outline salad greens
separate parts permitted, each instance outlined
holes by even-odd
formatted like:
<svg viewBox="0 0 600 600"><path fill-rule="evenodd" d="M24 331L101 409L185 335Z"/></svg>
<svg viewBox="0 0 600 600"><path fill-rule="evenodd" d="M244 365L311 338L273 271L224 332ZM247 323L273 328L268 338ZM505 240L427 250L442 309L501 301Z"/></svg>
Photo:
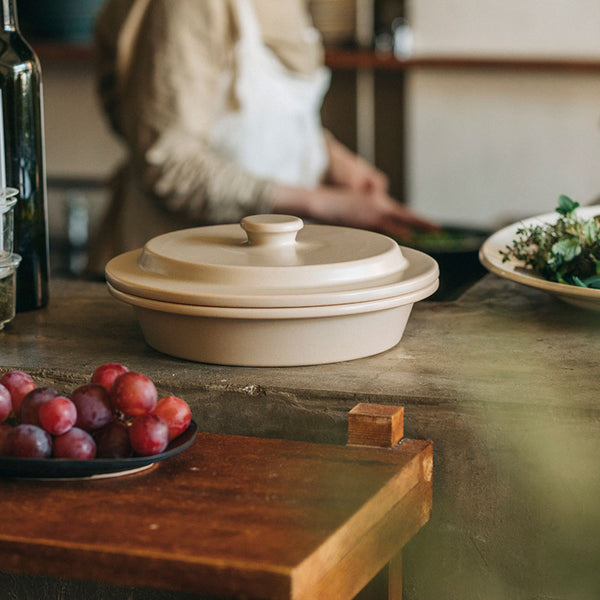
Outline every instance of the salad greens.
<svg viewBox="0 0 600 600"><path fill-rule="evenodd" d="M489 234L473 230L450 227L446 227L442 229L434 231L413 231L409 237L396 240L400 245L404 245L428 252L460 252L471 251L476 252L482 243Z"/></svg>
<svg viewBox="0 0 600 600"><path fill-rule="evenodd" d="M600 214L586 220L580 220L575 211L580 205L567 196L560 195L556 211L560 216L554 224L543 223L529 226L524 226L517 230L517 238L501 253L504 263L513 258L524 262L525 266L548 280L583 287L600 289Z"/></svg>

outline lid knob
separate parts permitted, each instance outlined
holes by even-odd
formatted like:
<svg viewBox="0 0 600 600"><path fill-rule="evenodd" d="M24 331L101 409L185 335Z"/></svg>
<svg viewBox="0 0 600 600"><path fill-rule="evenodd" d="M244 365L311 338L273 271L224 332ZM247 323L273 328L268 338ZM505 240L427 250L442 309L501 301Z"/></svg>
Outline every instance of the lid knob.
<svg viewBox="0 0 600 600"><path fill-rule="evenodd" d="M249 246L270 246L274 247L290 245L295 243L297 232L304 227L304 222L300 218L293 216L277 214L263 214L244 217L239 225L247 232Z"/></svg>

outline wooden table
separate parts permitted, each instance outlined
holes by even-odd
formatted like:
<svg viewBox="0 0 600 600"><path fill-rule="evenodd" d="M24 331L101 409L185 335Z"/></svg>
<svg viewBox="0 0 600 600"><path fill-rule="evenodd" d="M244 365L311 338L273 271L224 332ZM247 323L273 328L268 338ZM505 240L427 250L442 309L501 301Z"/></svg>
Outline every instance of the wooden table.
<svg viewBox="0 0 600 600"><path fill-rule="evenodd" d="M349 413L349 443L345 446L201 433L189 449L141 474L106 479L66 481L7 479L0 481L0 564L5 571L235 597L277 599L345 599L353 597L389 562L389 598L401 599L400 549L428 521L431 511L433 443L403 438L403 408L360 404Z"/></svg>

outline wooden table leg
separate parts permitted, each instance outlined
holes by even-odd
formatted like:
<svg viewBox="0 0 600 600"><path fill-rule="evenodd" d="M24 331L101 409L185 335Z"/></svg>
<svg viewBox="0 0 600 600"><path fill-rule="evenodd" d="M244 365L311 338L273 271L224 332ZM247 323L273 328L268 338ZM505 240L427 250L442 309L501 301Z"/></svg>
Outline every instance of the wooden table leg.
<svg viewBox="0 0 600 600"><path fill-rule="evenodd" d="M348 444L392 448L404 437L404 408L395 406L372 404L359 404L350 411L348 417ZM402 600L402 554L400 550L390 561L382 574L386 580L387 594L388 600Z"/></svg>
<svg viewBox="0 0 600 600"><path fill-rule="evenodd" d="M387 566L388 594L388 600L402 600L402 553L400 550L390 561Z"/></svg>

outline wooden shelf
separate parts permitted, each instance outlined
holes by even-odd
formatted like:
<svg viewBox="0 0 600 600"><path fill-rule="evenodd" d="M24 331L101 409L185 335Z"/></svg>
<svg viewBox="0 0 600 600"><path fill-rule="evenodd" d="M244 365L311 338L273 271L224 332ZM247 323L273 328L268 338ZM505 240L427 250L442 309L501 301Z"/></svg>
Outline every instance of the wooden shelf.
<svg viewBox="0 0 600 600"><path fill-rule="evenodd" d="M83 43L79 44L44 40L32 40L31 44L35 52L42 63L79 63L83 64L92 62L93 57L93 47L89 44Z"/></svg>
<svg viewBox="0 0 600 600"><path fill-rule="evenodd" d="M390 54L379 53L368 49L351 49L328 47L325 54L326 63L330 68L342 70L367 69L399 71L420 68L461 69L528 70L600 72L600 59L536 57L480 56L453 55L447 56L415 56L402 61ZM93 47L89 44L76 44L43 40L35 41L31 44L41 61L51 63L85 63L93 60Z"/></svg>
<svg viewBox="0 0 600 600"><path fill-rule="evenodd" d="M371 50L326 48L326 64L333 69L359 69L392 70L402 71L410 69L423 68L458 69L530 70L594 72L600 71L600 59L528 57L502 57L444 56L417 56L402 60L397 59L391 54L378 53Z"/></svg>

